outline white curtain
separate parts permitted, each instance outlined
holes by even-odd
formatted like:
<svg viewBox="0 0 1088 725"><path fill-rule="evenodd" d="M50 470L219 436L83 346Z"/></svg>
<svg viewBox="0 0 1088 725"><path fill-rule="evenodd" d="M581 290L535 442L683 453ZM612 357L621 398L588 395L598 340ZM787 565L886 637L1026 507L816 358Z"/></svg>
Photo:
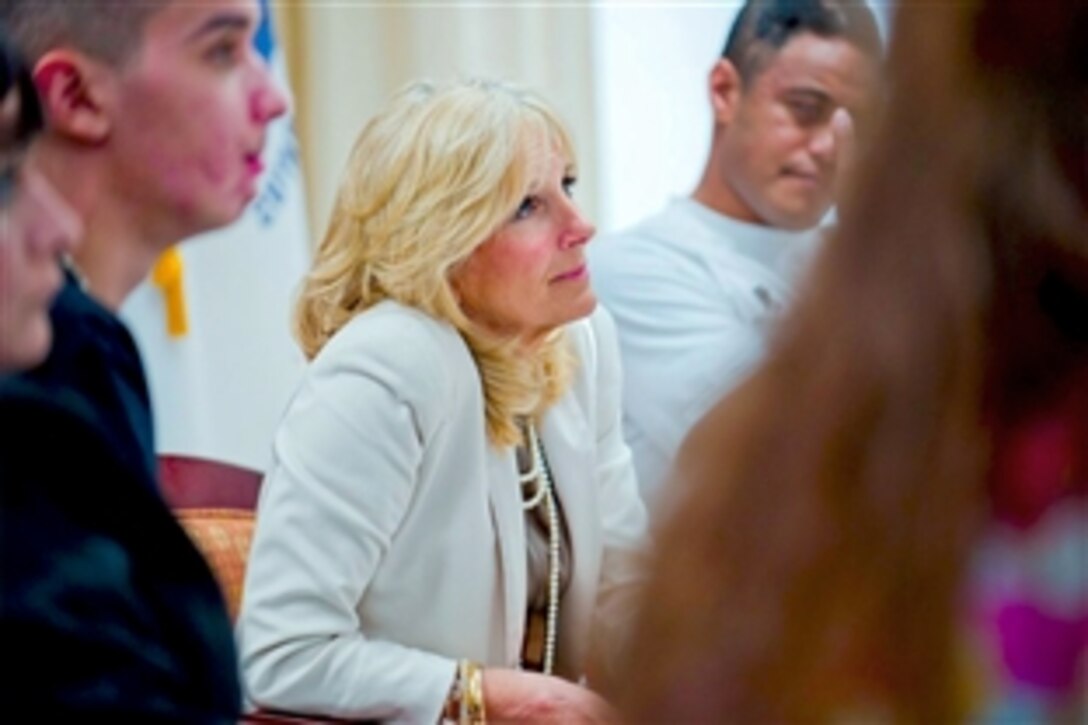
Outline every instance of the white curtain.
<svg viewBox="0 0 1088 725"><path fill-rule="evenodd" d="M596 166L594 98L589 7L584 3L538 2L358 2L277 4L297 105L296 114L315 242L320 240L348 152L361 126L401 87L420 78L440 81L469 76L481 76L512 81L529 87L544 97L571 128L578 155L581 177L576 194L584 210L592 219L596 210L594 170Z"/></svg>

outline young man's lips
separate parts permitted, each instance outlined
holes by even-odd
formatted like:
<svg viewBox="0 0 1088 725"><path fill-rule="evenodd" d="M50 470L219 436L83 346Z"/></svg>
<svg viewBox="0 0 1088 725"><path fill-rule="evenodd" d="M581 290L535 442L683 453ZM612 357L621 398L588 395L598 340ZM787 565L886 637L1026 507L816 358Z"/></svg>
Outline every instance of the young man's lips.
<svg viewBox="0 0 1088 725"><path fill-rule="evenodd" d="M818 173L812 173L794 170L786 170L784 175L790 178L799 181L811 184L818 184L821 180L821 175Z"/></svg>
<svg viewBox="0 0 1088 725"><path fill-rule="evenodd" d="M245 165L248 173L254 176L259 176L264 170L263 162L261 160L259 153L252 153L245 156Z"/></svg>

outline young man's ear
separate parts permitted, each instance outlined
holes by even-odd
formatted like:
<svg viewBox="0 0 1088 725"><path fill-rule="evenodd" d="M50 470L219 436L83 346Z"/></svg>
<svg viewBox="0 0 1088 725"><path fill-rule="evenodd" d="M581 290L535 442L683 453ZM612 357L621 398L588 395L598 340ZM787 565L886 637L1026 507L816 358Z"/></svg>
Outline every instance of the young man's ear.
<svg viewBox="0 0 1088 725"><path fill-rule="evenodd" d="M716 124L728 125L734 118L743 90L741 77L739 72L731 61L725 58L720 58L711 69L708 79L708 88L710 100Z"/></svg>
<svg viewBox="0 0 1088 725"><path fill-rule="evenodd" d="M57 49L46 53L35 66L34 77L51 130L72 141L94 145L103 142L111 131L111 120L107 112L110 76L105 65L77 51L66 49Z"/></svg>

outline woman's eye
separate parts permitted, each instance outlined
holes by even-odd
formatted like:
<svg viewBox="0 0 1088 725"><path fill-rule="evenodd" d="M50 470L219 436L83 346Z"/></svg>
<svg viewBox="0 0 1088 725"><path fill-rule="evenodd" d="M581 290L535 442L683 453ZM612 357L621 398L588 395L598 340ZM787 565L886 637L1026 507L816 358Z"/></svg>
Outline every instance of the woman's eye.
<svg viewBox="0 0 1088 725"><path fill-rule="evenodd" d="M527 196L519 206L515 214L515 219L520 220L529 216L539 207L540 202L537 196Z"/></svg>
<svg viewBox="0 0 1088 725"><path fill-rule="evenodd" d="M565 193L568 197L573 197L573 190L578 180L574 177L565 177L562 182L562 186Z"/></svg>

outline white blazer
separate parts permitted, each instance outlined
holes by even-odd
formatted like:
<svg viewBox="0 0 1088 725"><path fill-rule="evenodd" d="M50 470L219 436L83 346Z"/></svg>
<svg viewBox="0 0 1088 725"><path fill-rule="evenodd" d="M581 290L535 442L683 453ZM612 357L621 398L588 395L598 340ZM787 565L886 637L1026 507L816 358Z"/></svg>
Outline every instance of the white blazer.
<svg viewBox="0 0 1088 725"><path fill-rule="evenodd" d="M244 680L250 700L259 706L346 717L436 723L452 682L457 658L471 658L492 666L518 666L527 609L527 557L523 515L514 450L492 447L486 436L479 370L458 331L412 308L386 301L357 316L330 340L311 365L275 436L274 460L263 485L237 632ZM581 674L591 638L608 638L629 615L630 595L640 577L646 518L620 422L620 372L613 325L602 306L596 314L567 328L580 362L571 390L545 415L540 432L571 537L573 572L559 611L558 672L574 679Z"/></svg>

